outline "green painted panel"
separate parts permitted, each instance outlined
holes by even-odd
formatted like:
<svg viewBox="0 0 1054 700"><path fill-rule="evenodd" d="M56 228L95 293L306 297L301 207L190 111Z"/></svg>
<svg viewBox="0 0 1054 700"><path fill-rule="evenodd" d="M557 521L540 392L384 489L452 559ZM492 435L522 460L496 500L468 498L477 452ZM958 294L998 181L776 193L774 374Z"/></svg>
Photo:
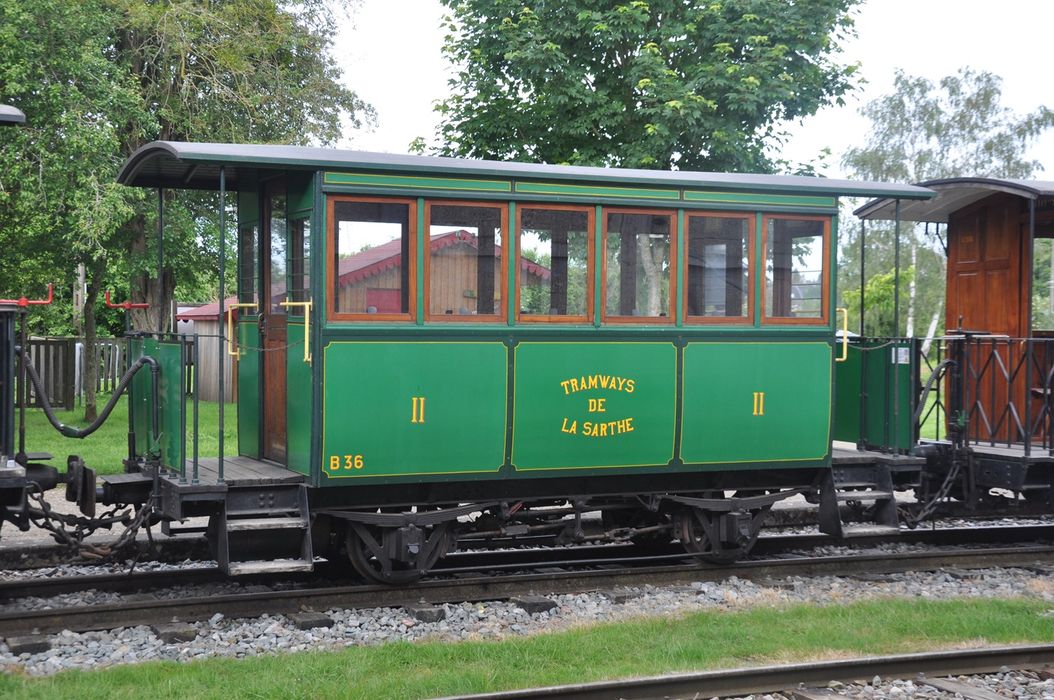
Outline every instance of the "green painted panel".
<svg viewBox="0 0 1054 700"><path fill-rule="evenodd" d="M415 190L442 190L496 192L512 192L512 187L509 181L477 179L460 179L414 176L379 175L375 174L326 172L323 179L325 185L361 185L375 187L389 187L394 189Z"/></svg>
<svg viewBox="0 0 1054 700"><path fill-rule="evenodd" d="M260 353L252 350L243 350L237 362L237 392L238 454L255 458L260 457L260 423L261 417L260 394ZM238 348L256 348L260 346L259 328L255 320L247 321L239 320L237 326Z"/></svg>
<svg viewBox="0 0 1054 700"><path fill-rule="evenodd" d="M321 469L324 482L339 483L341 479L356 478L497 472L504 463L508 349L500 342L381 342L335 341L328 343L321 354L323 364L323 449Z"/></svg>
<svg viewBox="0 0 1054 700"><path fill-rule="evenodd" d="M685 190L684 195L684 201L729 204L760 205L768 204L788 206L819 207L831 208L836 206L837 200L833 197L796 195L761 194L755 193L711 192Z"/></svg>
<svg viewBox="0 0 1054 700"><path fill-rule="evenodd" d="M861 432L860 413L862 394L862 354L858 346L850 344L845 362L835 362L835 391L833 439L854 443L860 441Z"/></svg>
<svg viewBox="0 0 1054 700"><path fill-rule="evenodd" d="M287 336L291 348L287 354L287 468L306 475L310 472L311 425L312 410L312 376L311 365L305 362L302 347L297 341L303 339L304 325L302 321L289 317L287 321Z"/></svg>
<svg viewBox="0 0 1054 700"><path fill-rule="evenodd" d="M531 182L517 182L515 187L516 193L531 194L592 196L615 198L670 200L676 201L680 199L680 191L674 189L670 190L662 189L616 187L593 185L585 185Z"/></svg>
<svg viewBox="0 0 1054 700"><path fill-rule="evenodd" d="M674 457L677 351L671 342L595 342L591 343L523 342L515 347L515 396L512 463L520 471L575 468L607 468L667 465Z"/></svg>
<svg viewBox="0 0 1054 700"><path fill-rule="evenodd" d="M828 454L831 401L831 346L825 342L688 343L684 351L683 376L682 459L686 463L788 462L821 460Z"/></svg>
<svg viewBox="0 0 1054 700"><path fill-rule="evenodd" d="M150 410L153 400L152 396L153 392L150 370L145 368L133 377L130 387L130 428L135 432L135 450L138 455L145 455L150 451L152 439L151 431L151 414ZM134 362L145 355L156 356L156 340L133 337L128 339L129 363Z"/></svg>
<svg viewBox="0 0 1054 700"><path fill-rule="evenodd" d="M287 211L291 215L309 211L313 208L313 172L290 172L287 176Z"/></svg>
<svg viewBox="0 0 1054 700"><path fill-rule="evenodd" d="M184 465L184 430L183 415L185 408L183 389L185 378L183 371L181 347L179 342L161 342L157 343L156 358L160 366L159 388L160 398L160 418L161 430L160 441L162 464L172 469L181 470Z"/></svg>
<svg viewBox="0 0 1054 700"><path fill-rule="evenodd" d="M913 421L917 392L917 373L910 344L901 341L899 352L885 340L857 341L849 346L847 362L836 364L836 388L835 439L853 442L875 449L907 451L913 447L917 438Z"/></svg>

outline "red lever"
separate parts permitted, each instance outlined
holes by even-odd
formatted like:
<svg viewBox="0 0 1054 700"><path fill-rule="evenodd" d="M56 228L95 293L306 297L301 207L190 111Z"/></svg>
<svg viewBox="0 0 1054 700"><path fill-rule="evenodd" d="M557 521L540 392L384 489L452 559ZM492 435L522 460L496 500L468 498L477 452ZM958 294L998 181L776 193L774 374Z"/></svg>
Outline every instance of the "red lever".
<svg viewBox="0 0 1054 700"><path fill-rule="evenodd" d="M110 290L105 290L105 303L107 308L120 309L127 311L133 309L143 309L151 307L149 303L134 303L127 301L115 304L111 302Z"/></svg>
<svg viewBox="0 0 1054 700"><path fill-rule="evenodd" d="M0 299L0 304L13 304L23 308L27 307L30 305L48 305L52 303L53 299L53 284L49 283L48 286L48 295L46 299L42 300L30 300L23 296L18 299Z"/></svg>

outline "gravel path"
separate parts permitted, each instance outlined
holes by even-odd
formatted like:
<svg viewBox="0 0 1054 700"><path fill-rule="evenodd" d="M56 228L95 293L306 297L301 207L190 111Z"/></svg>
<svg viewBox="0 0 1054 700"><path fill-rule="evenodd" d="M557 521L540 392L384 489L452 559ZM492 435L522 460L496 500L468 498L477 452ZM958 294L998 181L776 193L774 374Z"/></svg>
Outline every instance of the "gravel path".
<svg viewBox="0 0 1054 700"><path fill-rule="evenodd" d="M994 693L1002 697L1023 700L1054 700L1054 680L1048 672L1042 674L1029 671L1006 671L975 676L958 676L949 678L955 682ZM939 689L926 683L925 678L897 680L887 680L876 676L869 684L832 682L825 687L836 694L832 697L842 697L866 699L910 698L921 698L936 700L961 700L963 695ZM792 696L782 693L773 693L728 700L793 700Z"/></svg>
<svg viewBox="0 0 1054 700"><path fill-rule="evenodd" d="M646 587L603 593L549 596L557 606L550 611L531 614L509 602L471 603L441 606L445 619L423 623L405 609L325 610L333 626L301 630L289 616L270 616L249 620L231 620L218 614L210 620L193 624L198 636L191 642L164 644L149 627L122 628L107 632L76 633L67 631L51 636L52 649L44 653L13 655L6 645L0 645L0 667L9 671L40 675L75 668L88 669L155 659L185 660L217 656L240 657L271 653L340 648L348 646L431 639L446 641L496 639L563 630L590 624L675 615L704 610L731 610L802 603L827 605L892 596L933 600L961 598L1025 597L1054 603L1054 577L1021 569L992 569L964 572L912 573L857 577L796 577L756 583L735 578L720 583L700 582L688 586Z"/></svg>

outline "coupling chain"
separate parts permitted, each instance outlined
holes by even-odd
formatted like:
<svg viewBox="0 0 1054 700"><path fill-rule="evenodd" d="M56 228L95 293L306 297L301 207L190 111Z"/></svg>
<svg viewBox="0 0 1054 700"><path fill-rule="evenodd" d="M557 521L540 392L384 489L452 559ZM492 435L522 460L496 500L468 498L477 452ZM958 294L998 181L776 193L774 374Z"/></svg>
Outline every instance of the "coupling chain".
<svg viewBox="0 0 1054 700"><path fill-rule="evenodd" d="M133 511L132 507L113 507L100 516L91 518L84 516L56 512L44 498L44 492L36 482L29 482L27 495L37 506L27 508L29 520L36 526L48 532L58 544L78 553L81 557L103 561L112 561L134 541L139 530L146 526L146 532L152 546L153 540L148 519L155 509L150 501ZM113 542L106 544L94 544L83 541L100 529L109 530L117 524L124 525L124 529Z"/></svg>

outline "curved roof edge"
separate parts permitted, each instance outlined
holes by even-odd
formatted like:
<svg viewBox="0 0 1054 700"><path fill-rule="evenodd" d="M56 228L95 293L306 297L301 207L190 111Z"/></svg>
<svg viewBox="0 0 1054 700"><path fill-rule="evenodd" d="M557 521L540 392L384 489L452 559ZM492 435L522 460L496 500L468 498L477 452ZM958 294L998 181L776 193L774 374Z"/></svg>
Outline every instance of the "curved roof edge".
<svg viewBox="0 0 1054 700"><path fill-rule="evenodd" d="M1043 197L1054 196L1054 182L1048 181L975 177L935 179L917 183L921 186L935 191L938 195L929 201L912 201L901 205L900 220L906 221L946 223L950 214L992 194L1002 192L1033 200ZM860 219L881 220L893 220L896 215L896 198L884 197L869 201L853 212Z"/></svg>
<svg viewBox="0 0 1054 700"><path fill-rule="evenodd" d="M118 183L133 186L190 189L219 189L219 168L224 165L228 189L236 189L243 169L364 170L388 172L407 171L457 177L475 176L606 182L655 186L709 188L724 190L761 192L794 190L818 195L868 197L897 197L905 199L927 199L935 195L932 191L917 186L889 183L854 181L790 175L736 174L683 171L670 171L536 164L383 153L297 146L169 142L159 141L141 146L123 166L118 176Z"/></svg>

